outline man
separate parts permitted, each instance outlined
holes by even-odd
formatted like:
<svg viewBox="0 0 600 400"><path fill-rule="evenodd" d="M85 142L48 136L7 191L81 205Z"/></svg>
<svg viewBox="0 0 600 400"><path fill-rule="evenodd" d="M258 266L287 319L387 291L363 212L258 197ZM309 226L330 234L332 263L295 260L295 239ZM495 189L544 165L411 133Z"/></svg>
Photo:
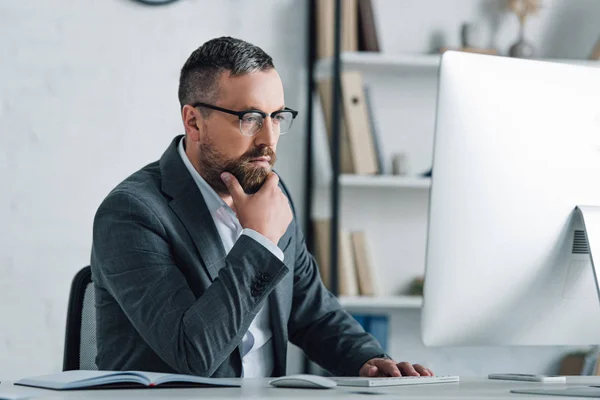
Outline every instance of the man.
<svg viewBox="0 0 600 400"><path fill-rule="evenodd" d="M225 37L209 41L192 53L181 71L179 92L185 135L174 139L159 161L150 164L123 181L104 200L95 217L91 263L96 296L98 353L97 364L100 369L161 371L219 377L285 375L287 340L300 346L311 359L336 375L386 376L431 375L431 371L421 366L394 362L322 285L314 259L308 252L285 187L273 170L279 136L288 131L297 112L285 107L282 83L270 57L259 48L241 40Z"/></svg>

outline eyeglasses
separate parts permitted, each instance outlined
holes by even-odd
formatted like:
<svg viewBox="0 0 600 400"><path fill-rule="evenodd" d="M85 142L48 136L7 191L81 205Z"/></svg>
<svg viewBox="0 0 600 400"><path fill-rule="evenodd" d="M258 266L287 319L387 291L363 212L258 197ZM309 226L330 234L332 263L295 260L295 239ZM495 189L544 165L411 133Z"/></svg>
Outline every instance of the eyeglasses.
<svg viewBox="0 0 600 400"><path fill-rule="evenodd" d="M289 131L298 112L287 107L281 110L278 110L270 114L265 113L259 110L235 111L200 102L198 102L192 105L194 108L199 107L203 107L237 116L240 122L240 132L245 136L254 136L260 131L267 116L271 118L273 129L277 134L282 135Z"/></svg>

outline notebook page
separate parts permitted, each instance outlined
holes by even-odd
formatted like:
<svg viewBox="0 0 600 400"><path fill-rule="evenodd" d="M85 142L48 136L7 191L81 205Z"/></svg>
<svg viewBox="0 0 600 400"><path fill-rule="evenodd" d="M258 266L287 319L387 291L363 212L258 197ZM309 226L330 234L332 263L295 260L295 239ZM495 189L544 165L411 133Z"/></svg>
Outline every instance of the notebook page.
<svg viewBox="0 0 600 400"><path fill-rule="evenodd" d="M97 385L114 381L121 382L125 380L140 381L140 375L117 371L98 371L74 370L28 378L21 379L15 383L17 384L55 389L64 389Z"/></svg>

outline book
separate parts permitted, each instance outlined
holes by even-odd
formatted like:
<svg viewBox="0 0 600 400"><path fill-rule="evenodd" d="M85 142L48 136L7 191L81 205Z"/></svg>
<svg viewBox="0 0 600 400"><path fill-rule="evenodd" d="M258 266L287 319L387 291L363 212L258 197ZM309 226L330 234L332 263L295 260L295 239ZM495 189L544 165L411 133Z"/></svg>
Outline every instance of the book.
<svg viewBox="0 0 600 400"><path fill-rule="evenodd" d="M359 295L358 282L356 275L356 268L354 263L354 259L350 232L344 231L340 231L339 236L339 244L338 277L338 294L341 296L355 296Z"/></svg>
<svg viewBox="0 0 600 400"><path fill-rule="evenodd" d="M331 290L330 279L330 244L329 246L330 238L330 220L326 219L322 220L313 220L313 233L315 238L314 242L315 246L315 257L322 281L325 287L329 290Z"/></svg>
<svg viewBox="0 0 600 400"><path fill-rule="evenodd" d="M339 296L357 296L359 292L351 240L350 232L338 230L338 262L337 271L338 283L337 288ZM322 282L328 290L332 290L330 278L330 234L331 224L329 219L321 219L319 220L313 220L313 231L315 238L315 259L317 263Z"/></svg>
<svg viewBox="0 0 600 400"><path fill-rule="evenodd" d="M341 51L346 51L353 52L358 50L358 17L357 0L342 0L342 20Z"/></svg>
<svg viewBox="0 0 600 400"><path fill-rule="evenodd" d="M0 386L0 400L29 400L40 396L45 393L37 389L33 389L20 387L16 387L13 385L4 385Z"/></svg>
<svg viewBox="0 0 600 400"><path fill-rule="evenodd" d="M368 315L358 314L351 314L354 319L362 326L365 331L368 329L368 324L367 326L368 318L369 318Z"/></svg>
<svg viewBox="0 0 600 400"><path fill-rule="evenodd" d="M380 49L373 9L372 0L358 0L358 50L361 51L380 52Z"/></svg>
<svg viewBox="0 0 600 400"><path fill-rule="evenodd" d="M358 323L362 326L365 331L373 336L379 343L386 353L388 352L388 342L389 326L388 317L384 315L375 315L355 314L351 314Z"/></svg>
<svg viewBox="0 0 600 400"><path fill-rule="evenodd" d="M596 43L590 55L590 60L600 60L600 38L599 38Z"/></svg>
<svg viewBox="0 0 600 400"><path fill-rule="evenodd" d="M332 103L333 99L332 92L332 79L326 79L318 82L318 89L320 96L323 115L327 132L329 148L331 151L333 142L332 123ZM350 144L345 122L343 117L340 120L340 172L346 174L355 174L355 167L350 148ZM343 106L340 101L340 116L343 116Z"/></svg>
<svg viewBox="0 0 600 400"><path fill-rule="evenodd" d="M313 164L312 173L313 187L323 187L330 184L333 175L329 140L325 118L322 107L320 94L316 91L312 93L313 99L313 104L315 112L313 114L313 143L311 147ZM318 200L313 199L313 204ZM316 206L319 208L317 202Z"/></svg>
<svg viewBox="0 0 600 400"><path fill-rule="evenodd" d="M559 371L559 375L581 375L583 371L586 355L584 352L579 352L575 353L571 353L566 355L561 362Z"/></svg>
<svg viewBox="0 0 600 400"><path fill-rule="evenodd" d="M369 119L369 127L371 131L373 146L377 162L377 166L379 174L384 174L385 169L384 166L384 158L378 134L377 127L375 120L374 111L371 95L369 87L366 84L364 87L364 97L367 111Z"/></svg>
<svg viewBox="0 0 600 400"><path fill-rule="evenodd" d="M380 294L375 268L369 249L366 233L362 231L356 231L351 233L351 237L354 255L354 260L358 284L360 295L367 296L376 296Z"/></svg>
<svg viewBox="0 0 600 400"><path fill-rule="evenodd" d="M367 107L364 94L364 87L362 74L357 71L350 71L341 73L341 87L343 108L351 154L356 174L363 175L377 174L379 172L377 157L374 146Z"/></svg>
<svg viewBox="0 0 600 400"><path fill-rule="evenodd" d="M586 376L597 375L597 369L598 351L588 351L584 359L581 375Z"/></svg>
<svg viewBox="0 0 600 400"><path fill-rule="evenodd" d="M316 32L317 58L321 58L332 57L334 52L335 4L335 0L316 0ZM356 0L342 0L341 3L342 8L341 13L341 51L349 52L356 51L358 48L357 5Z"/></svg>
<svg viewBox="0 0 600 400"><path fill-rule="evenodd" d="M22 379L16 382L15 385L34 387L57 390L63 390L109 388L130 388L173 387L240 387L241 383L237 379L219 378L209 378L189 375L162 373L138 371L105 371L73 370L58 373Z"/></svg>
<svg viewBox="0 0 600 400"><path fill-rule="evenodd" d="M368 328L367 332L371 334L380 344L383 349L387 354L388 350L388 336L389 326L388 317L384 315L372 315L368 317Z"/></svg>

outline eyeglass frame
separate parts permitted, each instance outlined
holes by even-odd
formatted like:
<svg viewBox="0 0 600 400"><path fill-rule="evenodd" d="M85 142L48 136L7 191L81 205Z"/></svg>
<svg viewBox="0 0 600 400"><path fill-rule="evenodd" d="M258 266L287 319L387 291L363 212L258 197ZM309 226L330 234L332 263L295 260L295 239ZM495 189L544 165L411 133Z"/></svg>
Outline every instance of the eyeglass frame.
<svg viewBox="0 0 600 400"><path fill-rule="evenodd" d="M244 116L249 113L256 113L261 115L264 120L268 116L272 119L278 114L284 112L291 112L292 116L292 124L299 112L288 107L284 107L284 109L277 110L270 114L268 114L260 110L255 109L251 109L242 111L237 111L228 109L205 103L201 102L197 102L191 105L193 108L199 107L203 107L233 115L237 116L240 122L242 121ZM262 123L261 126L255 134L251 135L245 135L242 131L240 126L239 128L242 135L250 137L255 136L262 128ZM281 135L288 133L287 132L279 133ZM290 126L291 129L291 123Z"/></svg>

